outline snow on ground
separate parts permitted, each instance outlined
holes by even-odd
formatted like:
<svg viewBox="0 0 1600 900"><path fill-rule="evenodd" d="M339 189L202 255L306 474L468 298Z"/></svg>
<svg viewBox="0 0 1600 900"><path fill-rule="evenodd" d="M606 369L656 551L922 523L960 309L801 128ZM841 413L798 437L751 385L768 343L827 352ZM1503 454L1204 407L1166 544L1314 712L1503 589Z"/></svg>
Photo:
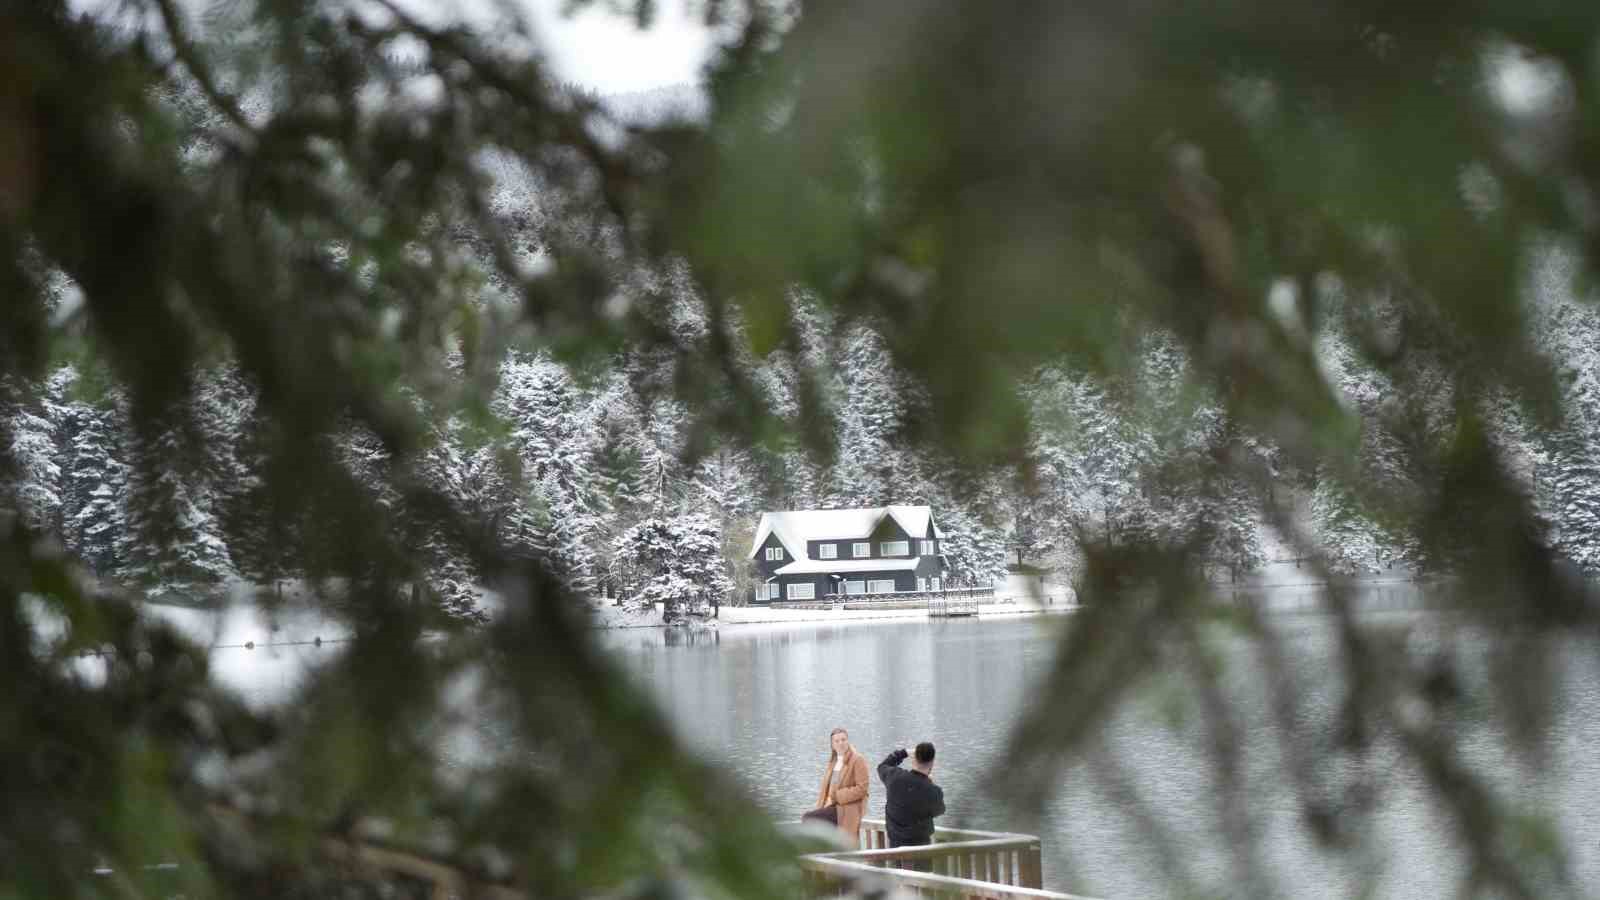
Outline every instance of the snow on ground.
<svg viewBox="0 0 1600 900"><path fill-rule="evenodd" d="M588 603L594 627L607 629L612 628L654 627L664 626L661 612L653 607L643 610L625 608L609 600Z"/></svg>

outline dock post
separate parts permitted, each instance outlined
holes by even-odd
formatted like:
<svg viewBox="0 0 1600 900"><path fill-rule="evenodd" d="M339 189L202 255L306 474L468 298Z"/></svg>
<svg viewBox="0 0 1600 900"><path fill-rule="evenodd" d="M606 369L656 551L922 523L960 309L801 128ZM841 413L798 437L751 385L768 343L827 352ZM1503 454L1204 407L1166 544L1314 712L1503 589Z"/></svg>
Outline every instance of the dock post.
<svg viewBox="0 0 1600 900"><path fill-rule="evenodd" d="M1035 843L1020 850L1018 854L1018 874L1021 887L1037 889L1042 889L1042 863L1041 844Z"/></svg>

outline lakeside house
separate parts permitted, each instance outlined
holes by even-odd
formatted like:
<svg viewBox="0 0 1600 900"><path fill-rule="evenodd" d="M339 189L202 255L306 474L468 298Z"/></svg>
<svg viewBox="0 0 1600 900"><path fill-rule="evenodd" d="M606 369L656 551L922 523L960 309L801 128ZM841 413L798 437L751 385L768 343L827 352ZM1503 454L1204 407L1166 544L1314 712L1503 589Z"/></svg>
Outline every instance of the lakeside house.
<svg viewBox="0 0 1600 900"><path fill-rule="evenodd" d="M758 603L786 600L816 600L832 596L941 591L946 567L939 543L943 538L929 506L890 506L856 509L793 510L762 513L748 558L755 561L762 583L753 600Z"/></svg>

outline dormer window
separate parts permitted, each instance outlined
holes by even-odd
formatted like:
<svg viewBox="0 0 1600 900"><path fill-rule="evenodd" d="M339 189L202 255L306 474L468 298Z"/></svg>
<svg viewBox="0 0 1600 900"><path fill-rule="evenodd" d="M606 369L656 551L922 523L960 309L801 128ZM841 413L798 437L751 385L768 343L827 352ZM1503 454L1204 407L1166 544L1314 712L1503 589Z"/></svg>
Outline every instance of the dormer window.
<svg viewBox="0 0 1600 900"><path fill-rule="evenodd" d="M780 546L778 547L770 547L766 548L765 555L766 560L771 561L782 561L784 558L784 549Z"/></svg>
<svg viewBox="0 0 1600 900"><path fill-rule="evenodd" d="M909 546L908 541L890 541L880 542L880 554L885 557L905 556L909 556Z"/></svg>
<svg viewBox="0 0 1600 900"><path fill-rule="evenodd" d="M855 558L866 558L870 556L870 542L856 542L852 544L852 556Z"/></svg>
<svg viewBox="0 0 1600 900"><path fill-rule="evenodd" d="M836 559L838 554L838 548L837 544L831 543L824 543L819 545L819 559Z"/></svg>

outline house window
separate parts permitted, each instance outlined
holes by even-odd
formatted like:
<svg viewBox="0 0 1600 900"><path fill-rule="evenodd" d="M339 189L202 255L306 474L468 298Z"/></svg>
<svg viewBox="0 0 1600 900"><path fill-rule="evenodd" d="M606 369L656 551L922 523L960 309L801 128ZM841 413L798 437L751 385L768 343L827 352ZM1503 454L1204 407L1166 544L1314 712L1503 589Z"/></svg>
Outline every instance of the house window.
<svg viewBox="0 0 1600 900"><path fill-rule="evenodd" d="M845 593L848 595L858 595L866 593L866 581L845 581Z"/></svg>
<svg viewBox="0 0 1600 900"><path fill-rule="evenodd" d="M837 559L838 546L832 543L819 544L819 559Z"/></svg>
<svg viewBox="0 0 1600 900"><path fill-rule="evenodd" d="M770 600L775 600L780 598L780 585L776 582L772 582L767 585L767 598Z"/></svg>
<svg viewBox="0 0 1600 900"><path fill-rule="evenodd" d="M811 583L803 584L790 584L787 588L787 597L791 600L810 600L815 599L815 585Z"/></svg>
<svg viewBox="0 0 1600 900"><path fill-rule="evenodd" d="M935 591L941 591L941 579L938 577L930 577L930 590Z"/></svg>
<svg viewBox="0 0 1600 900"><path fill-rule="evenodd" d="M895 590L895 581L891 579L873 580L869 582L869 592L874 594L881 593L893 593Z"/></svg>
<svg viewBox="0 0 1600 900"><path fill-rule="evenodd" d="M896 556L905 556L909 555L909 546L907 541L888 541L880 543L880 554L885 557Z"/></svg>
<svg viewBox="0 0 1600 900"><path fill-rule="evenodd" d="M782 547L770 547L766 549L766 560L771 561L780 561L784 559L784 552Z"/></svg>
<svg viewBox="0 0 1600 900"><path fill-rule="evenodd" d="M870 542L857 542L852 544L852 556L856 558L865 558L870 556Z"/></svg>
<svg viewBox="0 0 1600 900"><path fill-rule="evenodd" d="M935 555L936 551L934 545L934 541L926 539L919 539L917 542L917 556L928 556Z"/></svg>
<svg viewBox="0 0 1600 900"><path fill-rule="evenodd" d="M920 591L925 592L929 591L929 580L925 577L920 577L918 581Z"/></svg>

